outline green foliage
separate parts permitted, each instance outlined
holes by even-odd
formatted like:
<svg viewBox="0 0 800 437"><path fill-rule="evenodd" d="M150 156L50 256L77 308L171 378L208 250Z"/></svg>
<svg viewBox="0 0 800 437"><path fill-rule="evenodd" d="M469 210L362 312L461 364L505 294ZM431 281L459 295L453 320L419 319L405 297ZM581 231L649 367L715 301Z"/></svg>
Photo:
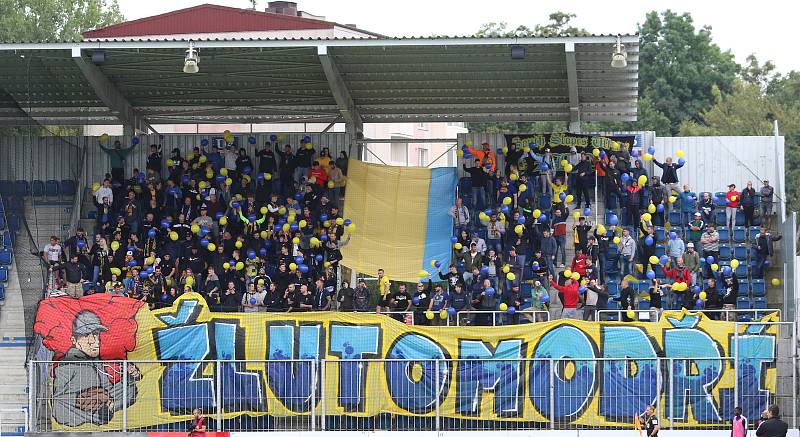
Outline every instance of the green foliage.
<svg viewBox="0 0 800 437"><path fill-rule="evenodd" d="M548 22L542 25L538 24L532 29L526 25L521 25L513 29L509 29L506 22L490 22L482 25L474 36L487 37L543 37L566 36L585 36L590 34L586 29L576 27L571 24L571 20L577 15L558 11L550 13Z"/></svg>
<svg viewBox="0 0 800 437"><path fill-rule="evenodd" d="M0 0L0 41L65 41L80 40L84 31L117 23L124 20L119 8L117 0Z"/></svg>

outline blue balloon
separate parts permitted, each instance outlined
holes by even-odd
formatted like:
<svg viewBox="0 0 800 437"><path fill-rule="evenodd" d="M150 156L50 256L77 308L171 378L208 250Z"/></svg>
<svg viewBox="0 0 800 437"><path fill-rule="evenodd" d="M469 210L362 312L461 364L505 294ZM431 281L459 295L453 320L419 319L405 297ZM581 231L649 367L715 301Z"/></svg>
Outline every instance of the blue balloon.
<svg viewBox="0 0 800 437"><path fill-rule="evenodd" d="M700 287L696 285L693 288L693 292L695 293L699 293L700 291Z"/></svg>
<svg viewBox="0 0 800 437"><path fill-rule="evenodd" d="M129 251L134 252L136 249L136 247L132 245L127 247L127 251Z"/></svg>
<svg viewBox="0 0 800 437"><path fill-rule="evenodd" d="M207 139L202 139L200 142L201 146L205 147L206 146L209 144L209 140Z"/></svg>
<svg viewBox="0 0 800 437"><path fill-rule="evenodd" d="M541 303L546 303L550 301L550 297L549 294L542 294L539 299Z"/></svg>
<svg viewBox="0 0 800 437"><path fill-rule="evenodd" d="M137 137L133 137L131 141L133 145L138 145L140 143L140 139Z"/></svg>
<svg viewBox="0 0 800 437"><path fill-rule="evenodd" d="M263 247L259 249L259 254L261 257L265 257L267 254L267 249Z"/></svg>
<svg viewBox="0 0 800 437"><path fill-rule="evenodd" d="M320 221L323 222L328 220L329 218L329 216L328 215L323 213L323 214L320 215Z"/></svg>
<svg viewBox="0 0 800 437"><path fill-rule="evenodd" d="M591 214L591 209L589 208L585 208L583 211L583 215L586 216L590 216Z"/></svg>
<svg viewBox="0 0 800 437"><path fill-rule="evenodd" d="M655 279L656 275L654 271L652 269L648 269L647 273L646 274L647 278L651 280Z"/></svg>
<svg viewBox="0 0 800 437"><path fill-rule="evenodd" d="M529 147L532 149L537 147L535 141L531 141L530 143L529 141Z"/></svg>
<svg viewBox="0 0 800 437"><path fill-rule="evenodd" d="M274 142L278 139L278 135L274 134L271 134L270 137L270 141Z"/></svg>
<svg viewBox="0 0 800 437"><path fill-rule="evenodd" d="M143 271L139 273L139 277L142 279L146 279L149 276L147 272L145 271Z"/></svg>
<svg viewBox="0 0 800 437"><path fill-rule="evenodd" d="M204 238L200 240L200 243L202 247L207 247L209 243L209 240L206 238Z"/></svg>
<svg viewBox="0 0 800 437"><path fill-rule="evenodd" d="M300 264L298 267L298 270L302 273L306 273L309 271L309 267L308 266L304 264Z"/></svg>
<svg viewBox="0 0 800 437"><path fill-rule="evenodd" d="M216 174L215 179L218 183L222 183L226 180L226 176L221 175L217 175Z"/></svg>
<svg viewBox="0 0 800 437"><path fill-rule="evenodd" d="M325 233L324 233L320 235L319 239L324 242L324 241L328 241L328 235Z"/></svg>
<svg viewBox="0 0 800 437"><path fill-rule="evenodd" d="M311 142L311 137L307 135L303 137L303 142L307 143L310 142Z"/></svg>
<svg viewBox="0 0 800 437"><path fill-rule="evenodd" d="M181 180L183 184L188 184L190 179L188 175L184 175Z"/></svg>
<svg viewBox="0 0 800 437"><path fill-rule="evenodd" d="M452 236L450 240L451 240L451 243L456 244L454 243L458 242L458 237L454 236Z"/></svg>
<svg viewBox="0 0 800 437"><path fill-rule="evenodd" d="M494 295L495 293L495 289L492 287L488 287L485 291L485 295L490 297Z"/></svg>
<svg viewBox="0 0 800 437"><path fill-rule="evenodd" d="M419 297L415 296L413 297L412 298L412 304L415 305L419 305L420 301Z"/></svg>
<svg viewBox="0 0 800 437"><path fill-rule="evenodd" d="M244 166L243 172L246 174L251 174L252 172L252 168L250 166L246 166L245 168Z"/></svg>
<svg viewBox="0 0 800 437"><path fill-rule="evenodd" d="M218 212L215 214L215 218L218 220L224 215L223 212Z"/></svg>
<svg viewBox="0 0 800 437"><path fill-rule="evenodd" d="M727 276L731 276L733 271L732 270L730 266L724 266L723 271L724 276L729 277Z"/></svg>
<svg viewBox="0 0 800 437"><path fill-rule="evenodd" d="M480 271L482 275L483 273L484 275L489 273L489 267L487 266L482 266Z"/></svg>
<svg viewBox="0 0 800 437"><path fill-rule="evenodd" d="M316 256L315 254L315 260L318 262L322 262L323 260L323 256L321 254L317 254Z"/></svg>
<svg viewBox="0 0 800 437"><path fill-rule="evenodd" d="M251 222L255 222L257 220L257 216L255 214L251 214L248 216L248 220Z"/></svg>
<svg viewBox="0 0 800 437"><path fill-rule="evenodd" d="M344 221L344 225L346 226L350 226L348 225L352 224L352 220L348 219L345 219Z"/></svg>
<svg viewBox="0 0 800 437"><path fill-rule="evenodd" d="M501 208L501 212L504 214L509 214L510 210L510 209L508 205L503 205Z"/></svg>
<svg viewBox="0 0 800 437"><path fill-rule="evenodd" d="M538 270L540 268L540 264L536 261L535 260L532 264L532 268L535 270Z"/></svg>
<svg viewBox="0 0 800 437"><path fill-rule="evenodd" d="M87 245L86 241L84 240L77 240L76 244L78 248L82 249L86 247Z"/></svg>
<svg viewBox="0 0 800 437"><path fill-rule="evenodd" d="M524 216L520 216L518 220L516 221L520 224L522 224L524 225L526 221L526 218Z"/></svg>
<svg viewBox="0 0 800 437"><path fill-rule="evenodd" d="M713 256L709 256L705 258L707 264L712 264L716 261L715 260Z"/></svg>
<svg viewBox="0 0 800 437"><path fill-rule="evenodd" d="M447 313L451 316L455 316L457 314L457 310L453 307L448 307L447 309Z"/></svg>
<svg viewBox="0 0 800 437"><path fill-rule="evenodd" d="M540 165L540 170L543 171L547 171L549 168L548 164L544 162L543 161Z"/></svg>
<svg viewBox="0 0 800 437"><path fill-rule="evenodd" d="M262 173L257 173L256 177L257 181L263 181L264 179L264 174Z"/></svg>
<svg viewBox="0 0 800 437"><path fill-rule="evenodd" d="M648 235L645 239L645 243L647 246L651 246L654 244L654 240L652 236Z"/></svg>
<svg viewBox="0 0 800 437"><path fill-rule="evenodd" d="M612 214L609 218L609 223L612 225L616 226L618 223L618 217L614 214Z"/></svg>
<svg viewBox="0 0 800 437"><path fill-rule="evenodd" d="M686 161L684 158L679 158L678 160L678 164L682 166L685 165Z"/></svg>
<svg viewBox="0 0 800 437"><path fill-rule="evenodd" d="M669 234L669 238L673 240L675 240L677 238L677 234L673 231L672 230Z"/></svg>
<svg viewBox="0 0 800 437"><path fill-rule="evenodd" d="M165 229L169 228L170 224L169 220L165 219L164 218L161 222L161 227Z"/></svg>
<svg viewBox="0 0 800 437"><path fill-rule="evenodd" d="M201 226L199 232L200 236L203 237L210 233L210 229L209 228L205 226Z"/></svg>
<svg viewBox="0 0 800 437"><path fill-rule="evenodd" d="M107 223L108 221L108 214L102 214L101 217L101 222L103 223Z"/></svg>
<svg viewBox="0 0 800 437"><path fill-rule="evenodd" d="M578 288L580 294L584 294L586 291L586 287L584 286L580 286L579 289Z"/></svg>
<svg viewBox="0 0 800 437"><path fill-rule="evenodd" d="M240 206L239 202L234 200L231 204L231 207L234 209L238 209Z"/></svg>
<svg viewBox="0 0 800 437"><path fill-rule="evenodd" d="M606 157L606 152L603 150L601 150L599 155L601 159Z"/></svg>
<svg viewBox="0 0 800 437"><path fill-rule="evenodd" d="M763 263L763 267L766 268L768 268L771 264L769 260L765 260Z"/></svg>
<svg viewBox="0 0 800 437"><path fill-rule="evenodd" d="M165 293L161 295L161 298L160 298L162 302L166 302L168 299L168 295Z"/></svg>
<svg viewBox="0 0 800 437"><path fill-rule="evenodd" d="M543 213L542 213L538 219L540 223L547 221L547 215Z"/></svg>
<svg viewBox="0 0 800 437"><path fill-rule="evenodd" d="M628 173L623 173L621 176L621 181L627 183L630 179L630 177Z"/></svg>
<svg viewBox="0 0 800 437"><path fill-rule="evenodd" d="M441 262L439 261L435 261L434 265L436 268L440 268L441 266Z"/></svg>
<svg viewBox="0 0 800 437"><path fill-rule="evenodd" d="M249 136L248 139L248 143L252 145L256 144L256 138L253 136Z"/></svg>
<svg viewBox="0 0 800 437"><path fill-rule="evenodd" d="M295 256L294 259L295 263L298 265L302 264L304 260L302 256Z"/></svg>
<svg viewBox="0 0 800 437"><path fill-rule="evenodd" d="M270 240L266 239L262 241L265 248L267 248L271 246L271 244ZM266 250L262 248L262 250L265 252L261 254L263 255L261 256L265 256L266 254Z"/></svg>
<svg viewBox="0 0 800 437"><path fill-rule="evenodd" d="M487 209L485 211L484 209L484 213L488 216L490 216L495 212L491 209Z"/></svg>
<svg viewBox="0 0 800 437"><path fill-rule="evenodd" d="M666 255L662 255L659 260L661 264L666 265L669 261L669 257Z"/></svg>
<svg viewBox="0 0 800 437"><path fill-rule="evenodd" d="M502 148L497 148L496 152L497 152L498 155L502 155L503 151L502 153Z"/></svg>
<svg viewBox="0 0 800 437"><path fill-rule="evenodd" d="M652 155L655 154L655 150L652 146L647 149L648 153Z"/></svg>
<svg viewBox="0 0 800 437"><path fill-rule="evenodd" d="M661 213L664 212L664 205L662 204L658 204L656 207L657 212Z"/></svg>
<svg viewBox="0 0 800 437"><path fill-rule="evenodd" d="M635 149L631 150L631 156L636 157L640 156L639 155L639 151Z"/></svg>
<svg viewBox="0 0 800 437"><path fill-rule="evenodd" d="M256 254L254 250L249 250L247 255L250 260L251 258L251 260L256 258Z"/></svg>
<svg viewBox="0 0 800 437"><path fill-rule="evenodd" d="M512 306L510 307L508 307L507 312L509 314L515 314L516 310L516 308Z"/></svg>
<svg viewBox="0 0 800 437"><path fill-rule="evenodd" d="M131 267L133 267L137 265L137 264L136 260L130 260L127 265Z"/></svg>
<svg viewBox="0 0 800 437"><path fill-rule="evenodd" d="M304 195L302 192L296 192L294 196L295 200L300 201L303 199Z"/></svg>
<svg viewBox="0 0 800 437"><path fill-rule="evenodd" d="M566 193L562 191L559 195L559 199L562 201L564 201L566 197Z"/></svg>
<svg viewBox="0 0 800 437"><path fill-rule="evenodd" d="M256 298L252 297L249 301L251 305L255 305L257 301Z"/></svg>

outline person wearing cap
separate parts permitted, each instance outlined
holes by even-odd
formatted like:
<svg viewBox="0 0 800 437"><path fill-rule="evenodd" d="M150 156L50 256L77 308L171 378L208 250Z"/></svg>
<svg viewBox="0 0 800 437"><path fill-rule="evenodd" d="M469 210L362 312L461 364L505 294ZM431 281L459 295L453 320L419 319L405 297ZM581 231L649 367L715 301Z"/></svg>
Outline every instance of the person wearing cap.
<svg viewBox="0 0 800 437"><path fill-rule="evenodd" d="M705 224L701 217L701 212L695 212L692 219L687 223L688 232L687 239L691 242L695 243L695 245L699 243L702 234L705 227Z"/></svg>
<svg viewBox="0 0 800 437"><path fill-rule="evenodd" d="M731 184L728 186L728 190L725 195L726 202L726 206L725 210L726 214L726 226L732 229L736 224L736 214L740 206L741 199L741 195L738 191L737 193L735 184Z"/></svg>
<svg viewBox="0 0 800 437"><path fill-rule="evenodd" d="M771 219L773 211L773 202L774 188L769 185L769 181L765 179L762 186L759 191L760 201L760 213L763 225L769 228L771 223Z"/></svg>
<svg viewBox="0 0 800 437"><path fill-rule="evenodd" d="M683 264L690 270L692 278L692 284L698 284L698 276L701 272L701 268L699 254L695 249L695 244L691 242L686 244L686 251L682 255Z"/></svg>
<svg viewBox="0 0 800 437"><path fill-rule="evenodd" d="M126 387L120 374L117 378L110 378L109 369L100 363L101 335L110 329L103 324L97 314L89 310L82 310L76 314L72 322L71 346L54 370L53 386L52 413L54 420L61 425L73 427L85 424L100 425L109 423L117 411L134 403L137 396L136 381L141 378L141 373L135 365L129 364L125 370L128 374Z"/></svg>
<svg viewBox="0 0 800 437"><path fill-rule="evenodd" d="M488 170L492 173L494 173L496 169L496 161L497 163L496 155L490 149L489 142L483 142L481 145L481 149L475 149L467 145L468 152L475 156L480 162L481 166L485 166L489 162Z"/></svg>

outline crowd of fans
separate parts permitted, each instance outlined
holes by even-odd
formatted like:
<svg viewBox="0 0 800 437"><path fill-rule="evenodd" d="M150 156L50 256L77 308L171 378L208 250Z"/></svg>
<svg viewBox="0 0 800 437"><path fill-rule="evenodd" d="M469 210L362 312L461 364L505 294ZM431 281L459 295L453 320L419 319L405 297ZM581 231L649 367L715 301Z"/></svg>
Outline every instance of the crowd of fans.
<svg viewBox="0 0 800 437"><path fill-rule="evenodd" d="M460 196L450 210L454 225L455 271L460 271L468 288L478 287L474 281L486 280L498 291L500 302L521 283L523 308L548 308L550 297L537 291L542 287L553 286L563 307L561 317L578 317L577 307L583 307L583 319L594 319L596 309L620 308L625 318L633 318L631 311L641 307L652 309L734 309L740 296L747 297L749 292L738 287L743 276L762 280L779 235L769 233L774 190L765 179L757 192L749 180L740 193L732 182L726 192L697 194L679 180L679 169L686 165L682 150L661 162L654 158L655 149L629 150L616 144L607 150L571 148L568 153L555 154L545 147L512 145L494 150L486 142L476 149L468 143L459 151L467 177L461 182ZM605 211L593 211L594 189L603 200ZM567 263L568 243L574 248L574 257ZM648 174L646 162L652 161L656 174ZM602 223L591 223L596 213ZM568 226L569 215L574 217L573 224Z"/></svg>
<svg viewBox="0 0 800 437"><path fill-rule="evenodd" d="M205 140L185 158L176 147L165 162L160 145L150 146L146 169L125 177L125 156L137 146L124 148L117 142L107 149L112 171L92 189L97 212L93 238L81 229L62 245L55 236L41 254L52 267L54 286L70 296L102 292L123 294L146 302L153 308L171 305L180 294L193 290L203 295L213 311L385 311L399 320L417 324L468 324L485 325L539 321L550 307L551 289L558 298L564 317L594 319L595 310L619 306L623 311L636 309L644 296L650 308L731 308L739 295L739 264L753 278L762 278L779 236L768 233L774 193L767 180L757 192L749 181L740 193L732 183L726 193L695 193L679 182L678 170L686 164L682 156L660 162L653 158L654 150L594 149L557 155L535 145L492 150L487 143L473 149L469 143L459 151L467 177L460 183L460 195L449 211L454 223L452 264L435 263L416 285L391 282L381 269L376 276L377 293L363 278L353 285L338 279L337 269L354 224L340 215L346 183L347 156L332 157L326 147L317 152L307 137L296 146L279 146L275 135L252 155L225 142L213 147ZM720 255L720 244L730 240L734 226L741 224L752 248L746 260ZM604 199L603 223L592 223L595 189ZM645 161L653 161L662 176L647 174ZM716 225L722 217L726 235L721 235ZM567 264L568 243L575 254Z"/></svg>

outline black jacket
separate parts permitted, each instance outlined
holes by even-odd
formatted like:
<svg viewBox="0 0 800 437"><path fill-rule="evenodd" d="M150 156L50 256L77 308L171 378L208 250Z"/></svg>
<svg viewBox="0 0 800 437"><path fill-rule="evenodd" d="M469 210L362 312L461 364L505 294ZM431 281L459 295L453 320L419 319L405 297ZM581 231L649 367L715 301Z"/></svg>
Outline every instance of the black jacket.
<svg viewBox="0 0 800 437"><path fill-rule="evenodd" d="M756 431L756 437L786 437L788 430L788 424L777 417L773 417L761 423L758 427Z"/></svg>

